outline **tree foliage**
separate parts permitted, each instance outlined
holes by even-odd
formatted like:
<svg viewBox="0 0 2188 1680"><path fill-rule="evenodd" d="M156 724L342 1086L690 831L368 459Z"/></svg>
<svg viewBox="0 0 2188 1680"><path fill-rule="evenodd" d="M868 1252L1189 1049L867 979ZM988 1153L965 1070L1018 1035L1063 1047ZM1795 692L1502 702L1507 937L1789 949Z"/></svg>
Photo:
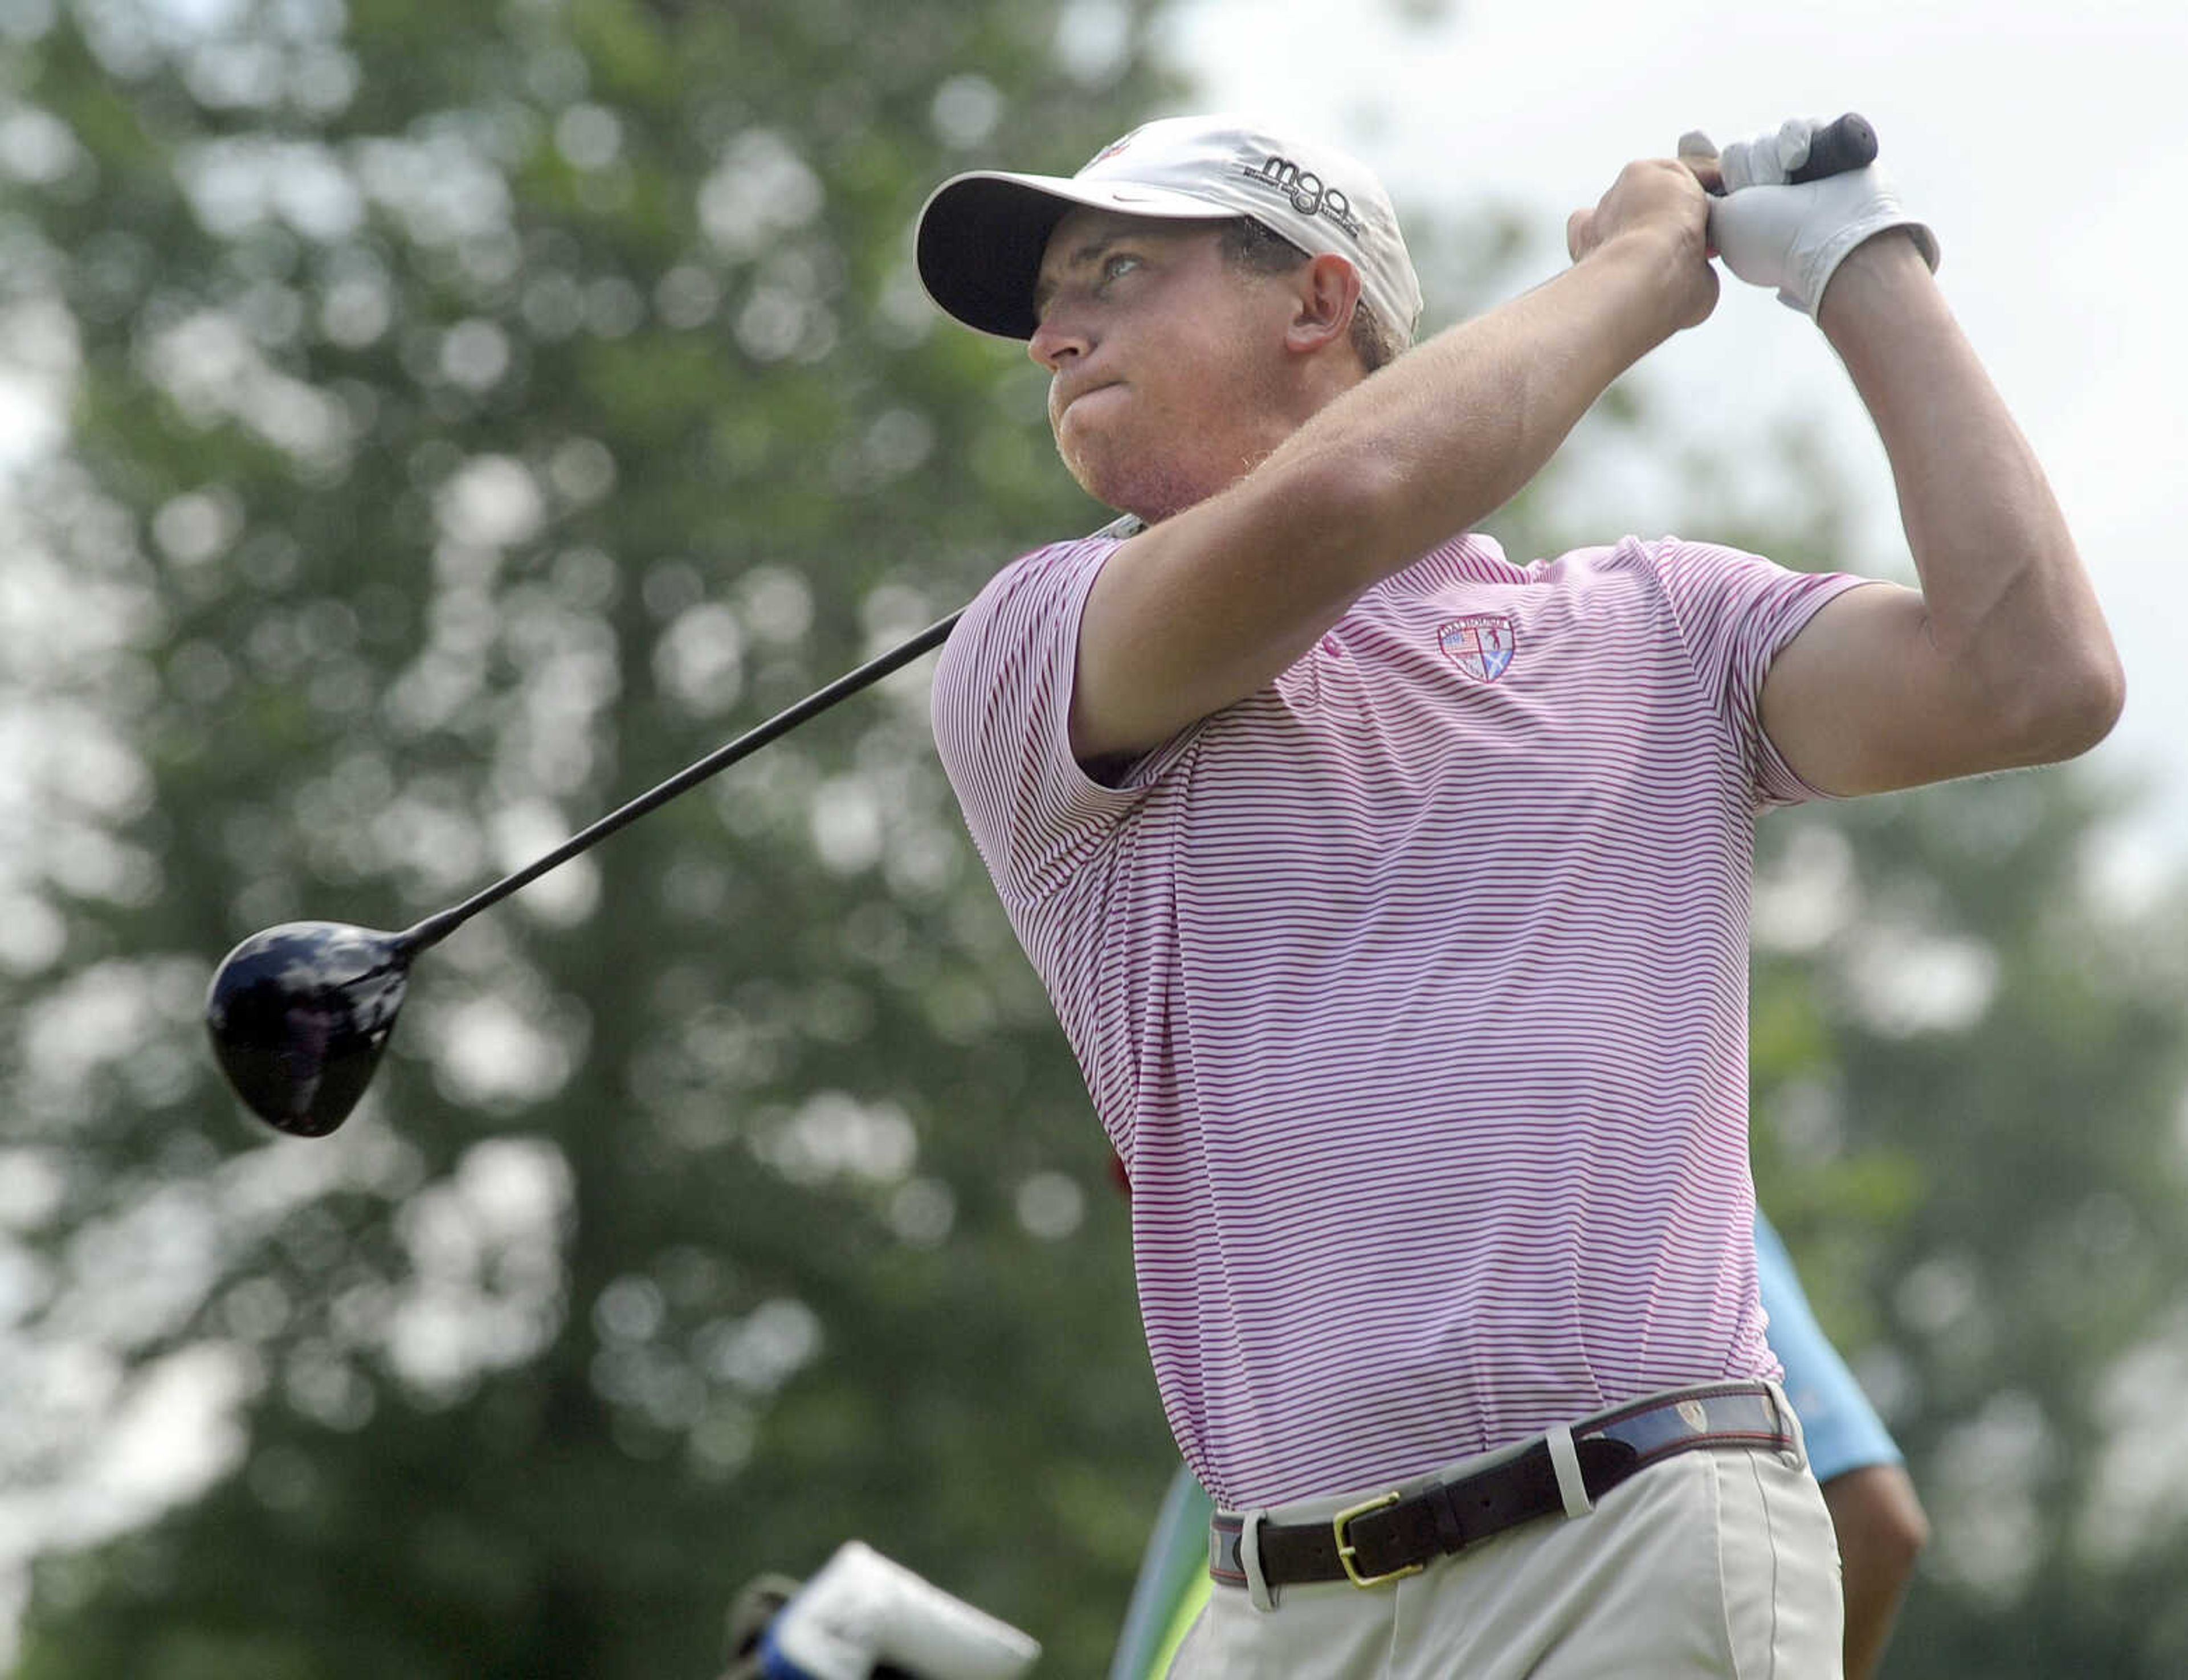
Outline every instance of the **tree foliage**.
<svg viewBox="0 0 2188 1680"><path fill-rule="evenodd" d="M46 1188L20 1216L27 1430L10 1452L22 1484L82 1497L87 1397L111 1418L162 1386L223 1401L238 1449L206 1495L144 1531L42 1570L25 1672L657 1676L712 1672L723 1607L748 1576L813 1567L853 1533L1031 1627L1071 1663L1104 1648L1164 1465L1114 1201L1080 1085L933 773L918 676L821 721L470 927L426 960L367 1107L324 1144L269 1141L217 1085L195 1016L213 957L257 927L302 916L405 927L962 600L1015 546L1096 517L1034 443L1032 369L937 323L909 273L910 222L932 184L977 155L1086 155L1158 94L1137 8L955 3L283 3L86 4L8 12L14 121L48 142L5 223L15 315L61 323L75 344L69 447L21 488L23 541L104 628L25 655L43 717L91 759L45 764L54 834L14 865L51 937L20 964L5 1071L11 1166Z"/></svg>
<svg viewBox="0 0 2188 1680"><path fill-rule="evenodd" d="M2121 798L2067 773L1991 778L1813 815L1786 825L1762 878L1754 1013L1758 1187L1785 1226L1825 1316L1892 1421L1937 1529L1899 1636L1894 1673L2174 1675L2188 1658L2177 1583L2188 1573L2188 1479L2163 1392L2181 1370L2188 1247L2182 1095L2188 1084L2179 900L2127 907L2106 892L2097 863Z"/></svg>

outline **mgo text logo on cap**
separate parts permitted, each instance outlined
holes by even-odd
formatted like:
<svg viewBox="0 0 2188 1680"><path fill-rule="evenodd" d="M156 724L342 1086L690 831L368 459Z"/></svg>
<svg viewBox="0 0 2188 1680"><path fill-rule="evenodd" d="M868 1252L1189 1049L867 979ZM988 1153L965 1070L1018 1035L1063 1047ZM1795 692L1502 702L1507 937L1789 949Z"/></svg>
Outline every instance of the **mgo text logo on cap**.
<svg viewBox="0 0 2188 1680"><path fill-rule="evenodd" d="M1239 166L1240 173L1255 183L1272 187L1284 194L1295 211L1305 217L1321 216L1334 223L1356 243L1364 236L1364 225L1352 215L1349 199L1341 190L1326 186L1313 172L1304 170L1289 159L1272 155L1258 168L1247 164Z"/></svg>
<svg viewBox="0 0 2188 1680"><path fill-rule="evenodd" d="M935 191L922 211L917 231L917 267L929 293L949 313L980 330L1024 339L1036 329L1030 298L1046 243L1062 217L1078 206L1158 219L1252 217L1308 253L1343 256L1359 272L1366 306L1402 341L1409 340L1421 308L1419 285L1389 197L1370 169L1334 148L1286 136L1250 118L1219 115L1157 119L1112 142L1069 178L985 171L955 176Z"/></svg>
<svg viewBox="0 0 2188 1680"><path fill-rule="evenodd" d="M1249 159L1234 166L1240 175L1254 183L1281 191L1301 216L1326 216L1356 242L1364 235L1364 224L1352 214L1350 200L1341 189L1328 186L1311 169L1305 169L1290 157L1272 153L1257 163ZM1146 129L1143 126L1107 144L1080 168L1081 177L1128 149Z"/></svg>

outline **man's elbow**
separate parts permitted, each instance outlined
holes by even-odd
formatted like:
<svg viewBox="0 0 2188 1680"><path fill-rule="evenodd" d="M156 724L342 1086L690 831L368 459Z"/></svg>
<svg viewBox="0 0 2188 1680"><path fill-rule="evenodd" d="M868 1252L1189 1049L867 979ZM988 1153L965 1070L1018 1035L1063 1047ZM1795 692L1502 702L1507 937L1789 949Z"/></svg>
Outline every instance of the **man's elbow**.
<svg viewBox="0 0 2188 1680"><path fill-rule="evenodd" d="M2084 683L2079 715L2084 733L2078 750L2086 752L2105 738L2116 725L2124 708L2127 689L2124 668L2108 642Z"/></svg>
<svg viewBox="0 0 2188 1680"><path fill-rule="evenodd" d="M2088 753L2108 736L2123 713L2126 692L2125 675L2108 637L2097 645L2048 662L2034 682L2025 671L2001 716L2014 719L2020 762L2033 764L2061 762Z"/></svg>

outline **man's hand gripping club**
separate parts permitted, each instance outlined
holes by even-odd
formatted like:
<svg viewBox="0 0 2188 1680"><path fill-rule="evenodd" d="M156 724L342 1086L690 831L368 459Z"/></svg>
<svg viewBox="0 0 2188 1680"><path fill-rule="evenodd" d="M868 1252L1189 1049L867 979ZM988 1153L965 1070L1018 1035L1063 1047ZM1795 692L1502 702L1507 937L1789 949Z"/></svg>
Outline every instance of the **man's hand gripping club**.
<svg viewBox="0 0 2188 1680"><path fill-rule="evenodd" d="M1641 252L1670 318L1662 321L1663 335L1700 324L1712 313L1719 294L1719 279L1709 260L1709 202L1693 172L1668 160L1643 160L1627 165L1596 206L1572 212L1567 225L1569 254L1576 266L1623 252Z"/></svg>
<svg viewBox="0 0 2188 1680"><path fill-rule="evenodd" d="M1692 131L1679 141L1679 155L1705 186L1723 192L1710 205L1709 231L1713 247L1735 276L1751 285L1772 287L1788 306L1815 317L1829 281L1843 259L1864 241L1891 228L1904 228L1933 272L1939 262L1939 248L1932 231L1906 211L1894 187L1875 163L1838 172L1818 172L1820 154L1839 140L1851 118L1829 125L1792 118L1774 132L1730 145L1719 154L1705 134Z"/></svg>

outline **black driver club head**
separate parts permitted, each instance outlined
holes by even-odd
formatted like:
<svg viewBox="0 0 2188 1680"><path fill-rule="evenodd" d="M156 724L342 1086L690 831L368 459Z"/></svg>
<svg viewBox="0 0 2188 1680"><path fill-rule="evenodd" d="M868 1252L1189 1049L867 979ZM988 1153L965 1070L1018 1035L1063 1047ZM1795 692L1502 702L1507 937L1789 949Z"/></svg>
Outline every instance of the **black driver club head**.
<svg viewBox="0 0 2188 1680"><path fill-rule="evenodd" d="M252 1110L274 1128L298 1136L321 1136L339 1126L360 1097L377 1066L407 989L411 948L403 936L338 923L298 921L263 930L242 942L220 963L209 989L205 1014L216 1055L232 1087Z"/></svg>
<svg viewBox="0 0 2188 1680"><path fill-rule="evenodd" d="M809 696L588 826L540 858L399 934L326 922L295 922L263 930L237 945L216 969L205 1012L217 1058L234 1090L255 1113L278 1130L303 1137L322 1136L340 1126L372 1078L405 995L410 962L471 917L799 724L942 643L962 613L951 614Z"/></svg>

